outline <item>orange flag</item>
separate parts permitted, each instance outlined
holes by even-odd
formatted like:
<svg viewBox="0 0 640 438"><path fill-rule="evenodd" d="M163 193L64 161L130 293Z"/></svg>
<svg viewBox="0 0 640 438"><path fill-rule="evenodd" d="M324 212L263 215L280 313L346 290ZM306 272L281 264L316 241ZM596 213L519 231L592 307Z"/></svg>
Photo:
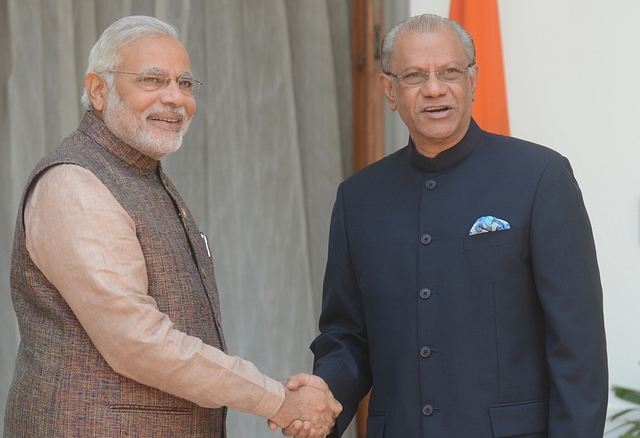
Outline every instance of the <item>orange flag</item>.
<svg viewBox="0 0 640 438"><path fill-rule="evenodd" d="M480 127L488 131L500 134L509 135L509 127L500 28L497 0L451 0L450 18L461 24L473 37L475 45L479 77L473 111L473 116Z"/></svg>

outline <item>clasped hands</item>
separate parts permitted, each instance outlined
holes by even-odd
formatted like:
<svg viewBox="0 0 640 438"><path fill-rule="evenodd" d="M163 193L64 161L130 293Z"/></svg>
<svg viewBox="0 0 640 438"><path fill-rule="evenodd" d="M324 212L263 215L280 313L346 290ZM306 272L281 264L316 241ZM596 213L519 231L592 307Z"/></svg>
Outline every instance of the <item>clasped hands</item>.
<svg viewBox="0 0 640 438"><path fill-rule="evenodd" d="M325 381L318 376L302 373L288 378L285 384L285 401L274 417L268 420L268 425L273 431L281 426L283 435L298 438L312 437L322 438L328 435L335 423L335 419L342 410L342 406L334 397Z"/></svg>

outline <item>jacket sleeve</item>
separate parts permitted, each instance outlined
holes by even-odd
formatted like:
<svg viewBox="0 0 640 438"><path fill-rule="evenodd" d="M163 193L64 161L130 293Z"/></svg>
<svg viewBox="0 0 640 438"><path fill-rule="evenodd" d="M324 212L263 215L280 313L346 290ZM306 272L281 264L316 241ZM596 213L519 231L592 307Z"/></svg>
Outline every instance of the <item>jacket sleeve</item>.
<svg viewBox="0 0 640 438"><path fill-rule="evenodd" d="M337 198L332 215L329 240L328 259L324 282L322 306L319 327L321 333L312 344L311 348L315 355L314 372L327 382L337 400L342 404L343 410L337 419L335 430L341 436L356 412L360 401L371 388L371 374L369 361L367 333L361 293L351 261L343 201L343 190L342 185L338 190Z"/></svg>
<svg viewBox="0 0 640 438"><path fill-rule="evenodd" d="M534 277L537 290L545 315L546 327L546 351L551 382L548 437L553 438L574 438L602 437L606 415L608 392L608 378L602 292L594 240L589 219L577 184L568 161L562 157L549 163L542 175L537 189L532 212L530 241Z"/></svg>

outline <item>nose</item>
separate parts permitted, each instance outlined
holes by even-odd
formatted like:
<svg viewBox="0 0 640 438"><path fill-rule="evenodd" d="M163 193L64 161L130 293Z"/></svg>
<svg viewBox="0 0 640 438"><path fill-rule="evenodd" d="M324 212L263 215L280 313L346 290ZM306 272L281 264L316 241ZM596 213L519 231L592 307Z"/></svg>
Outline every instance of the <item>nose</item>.
<svg viewBox="0 0 640 438"><path fill-rule="evenodd" d="M421 90L422 94L426 97L435 97L440 96L445 94L448 90L447 86L436 76L435 72L431 72L428 77L426 81L421 85Z"/></svg>
<svg viewBox="0 0 640 438"><path fill-rule="evenodd" d="M168 78L166 86L161 90L160 101L164 104L175 106L179 107L184 105L187 98L182 91L181 91L175 78Z"/></svg>

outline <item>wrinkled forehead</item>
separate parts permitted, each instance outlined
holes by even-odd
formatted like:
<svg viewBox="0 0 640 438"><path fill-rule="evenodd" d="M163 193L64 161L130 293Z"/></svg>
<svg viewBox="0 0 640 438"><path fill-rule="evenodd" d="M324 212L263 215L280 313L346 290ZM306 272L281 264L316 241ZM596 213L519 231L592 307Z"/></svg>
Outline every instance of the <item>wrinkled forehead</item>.
<svg viewBox="0 0 640 438"><path fill-rule="evenodd" d="M191 72L191 67L190 60L186 49L178 39L170 36L149 36L139 38L128 43L119 48L116 52L118 59L117 69L135 72L148 71L161 71L173 74L179 73L179 74Z"/></svg>
<svg viewBox="0 0 640 438"><path fill-rule="evenodd" d="M455 63L460 65L466 67L469 61L467 53L463 44L458 35L452 30L443 25L439 28L431 31L418 31L412 30L399 34L396 39L390 61L393 67L402 69L408 67L429 64L430 68L434 68L451 63Z"/></svg>

